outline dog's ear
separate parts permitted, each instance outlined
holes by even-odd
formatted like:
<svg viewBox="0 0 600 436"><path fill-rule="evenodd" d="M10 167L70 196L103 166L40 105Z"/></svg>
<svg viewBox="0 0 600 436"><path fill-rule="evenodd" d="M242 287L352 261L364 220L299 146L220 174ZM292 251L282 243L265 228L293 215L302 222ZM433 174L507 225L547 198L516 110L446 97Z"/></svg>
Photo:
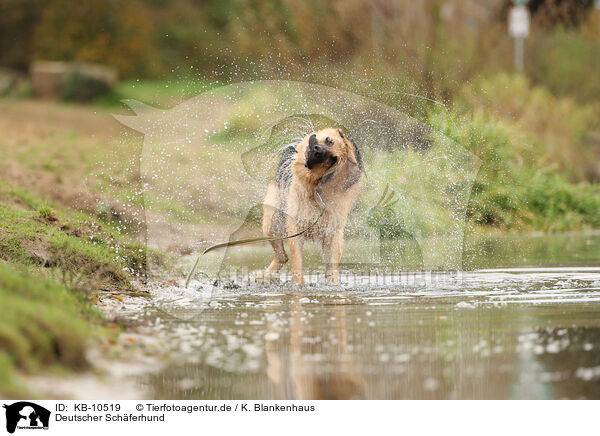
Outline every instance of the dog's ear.
<svg viewBox="0 0 600 436"><path fill-rule="evenodd" d="M350 162L356 165L358 165L358 163L355 156L353 144L350 142L344 133L342 129L338 129L338 133L340 136L342 140L346 145L347 149L347 157Z"/></svg>

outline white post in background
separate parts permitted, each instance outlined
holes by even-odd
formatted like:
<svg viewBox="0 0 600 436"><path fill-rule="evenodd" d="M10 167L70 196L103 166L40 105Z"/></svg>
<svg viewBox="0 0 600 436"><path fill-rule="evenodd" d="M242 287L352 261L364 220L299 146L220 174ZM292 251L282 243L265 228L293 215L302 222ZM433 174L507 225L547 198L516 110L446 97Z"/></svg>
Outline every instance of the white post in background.
<svg viewBox="0 0 600 436"><path fill-rule="evenodd" d="M512 0L516 4L509 10L508 21L508 28L510 36L514 38L514 59L516 72L522 73L524 69L524 39L529 35L530 19L529 11L525 5L528 0Z"/></svg>

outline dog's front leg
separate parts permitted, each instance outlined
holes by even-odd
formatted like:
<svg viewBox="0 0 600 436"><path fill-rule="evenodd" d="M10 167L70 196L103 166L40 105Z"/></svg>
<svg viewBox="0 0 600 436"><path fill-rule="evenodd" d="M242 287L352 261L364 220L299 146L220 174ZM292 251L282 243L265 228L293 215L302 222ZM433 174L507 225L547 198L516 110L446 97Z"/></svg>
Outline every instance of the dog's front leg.
<svg viewBox="0 0 600 436"><path fill-rule="evenodd" d="M325 242L323 246L323 255L325 266L325 277L330 283L337 284L339 283L339 264L343 251L344 238L343 231L339 231L334 234L330 241Z"/></svg>
<svg viewBox="0 0 600 436"><path fill-rule="evenodd" d="M302 248L303 242L300 236L289 240L290 253L290 257L292 268L292 278L293 282L300 286L304 286L304 282L302 270Z"/></svg>
<svg viewBox="0 0 600 436"><path fill-rule="evenodd" d="M302 255L303 237L299 236L294 238L288 239L288 242L290 250L290 257L292 269L292 278L293 282L300 286L304 285L302 270L303 269L302 262ZM297 226L293 224L288 222L287 231L289 236L290 235L298 233Z"/></svg>

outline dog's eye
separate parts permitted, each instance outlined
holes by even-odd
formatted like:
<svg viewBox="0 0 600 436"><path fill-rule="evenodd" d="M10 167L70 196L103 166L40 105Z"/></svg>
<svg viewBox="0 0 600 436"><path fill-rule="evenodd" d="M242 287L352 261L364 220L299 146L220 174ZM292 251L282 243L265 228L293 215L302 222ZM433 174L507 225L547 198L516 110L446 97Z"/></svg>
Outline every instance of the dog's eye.
<svg viewBox="0 0 600 436"><path fill-rule="evenodd" d="M325 143L327 146L331 146L333 144L333 140L329 137L326 137L325 142Z"/></svg>

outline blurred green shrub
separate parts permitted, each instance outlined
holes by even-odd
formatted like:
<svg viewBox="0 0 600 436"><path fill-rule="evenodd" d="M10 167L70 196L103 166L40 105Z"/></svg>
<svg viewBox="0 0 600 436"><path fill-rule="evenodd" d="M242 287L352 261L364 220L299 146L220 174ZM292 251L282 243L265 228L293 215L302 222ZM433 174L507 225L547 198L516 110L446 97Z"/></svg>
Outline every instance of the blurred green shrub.
<svg viewBox="0 0 600 436"><path fill-rule="evenodd" d="M597 26L594 26L594 32L577 29L559 29L534 32L527 44L527 73L535 83L542 85L555 95L562 96L571 96L583 102L597 102L600 98L600 46Z"/></svg>
<svg viewBox="0 0 600 436"><path fill-rule="evenodd" d="M106 81L85 75L78 71L74 71L65 77L60 86L60 95L62 100L67 101L88 102L106 94L110 91L110 87Z"/></svg>
<svg viewBox="0 0 600 436"><path fill-rule="evenodd" d="M597 185L583 184L569 184L561 175L545 171L537 171L522 190L523 198L531 213L529 220L532 227L548 231L560 231L572 229L591 228L598 228L600 224L600 190Z"/></svg>
<svg viewBox="0 0 600 436"><path fill-rule="evenodd" d="M554 163L544 158L543 146L535 147L521 139L527 137L520 124L513 124L485 115L480 111L462 118L440 111L432 114L430 121L432 127L454 141L456 145L466 147L481 159L482 164L473 188L467 213L468 219L476 225L497 227L507 229L532 229L556 231L597 227L600 223L600 186L584 182L576 183L569 182L565 176L556 172Z"/></svg>
<svg viewBox="0 0 600 436"><path fill-rule="evenodd" d="M507 133L514 149L519 153L521 159L528 155L535 157L535 165L539 167L552 167L566 175L571 181L600 181L600 167L597 162L597 157L600 153L600 121L597 104L579 103L567 97L558 98L544 88L532 85L526 77L503 74L498 74L493 76L476 80L462 88L456 98L455 107L462 114L474 113L485 118L501 121L509 127Z"/></svg>

